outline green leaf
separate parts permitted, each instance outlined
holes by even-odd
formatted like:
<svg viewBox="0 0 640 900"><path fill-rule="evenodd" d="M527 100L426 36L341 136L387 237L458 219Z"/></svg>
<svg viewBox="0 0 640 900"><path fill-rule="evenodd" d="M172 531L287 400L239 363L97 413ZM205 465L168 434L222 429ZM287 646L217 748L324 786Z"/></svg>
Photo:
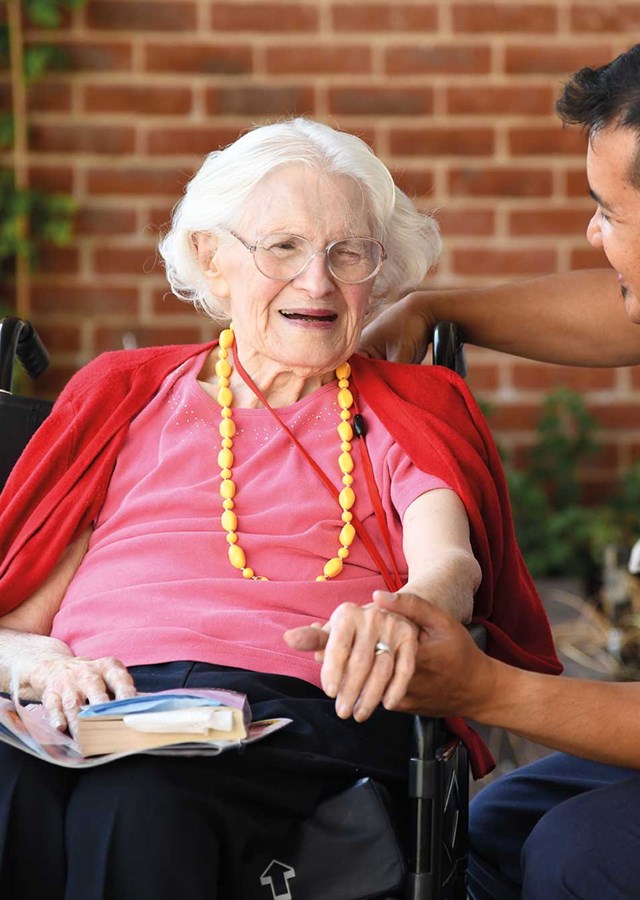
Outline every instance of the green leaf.
<svg viewBox="0 0 640 900"><path fill-rule="evenodd" d="M50 0L25 0L25 5L28 18L33 25L44 28L55 28L59 26L61 22L61 15L57 3Z"/></svg>
<svg viewBox="0 0 640 900"><path fill-rule="evenodd" d="M14 139L14 122L12 114L2 114L0 117L0 148L8 148L12 147Z"/></svg>

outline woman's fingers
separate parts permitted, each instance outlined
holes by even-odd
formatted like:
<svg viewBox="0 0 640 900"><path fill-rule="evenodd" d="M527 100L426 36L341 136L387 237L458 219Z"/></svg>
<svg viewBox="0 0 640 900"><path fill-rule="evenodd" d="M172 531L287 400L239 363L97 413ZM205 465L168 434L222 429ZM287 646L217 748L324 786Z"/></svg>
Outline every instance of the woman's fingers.
<svg viewBox="0 0 640 900"><path fill-rule="evenodd" d="M325 651L321 677L324 690L328 696L336 698L336 712L342 719L353 715L361 722L368 717L390 689L392 696L403 695L412 673L417 643L417 628L405 619L373 606L361 607L344 603L333 614L329 623L329 637Z"/></svg>
<svg viewBox="0 0 640 900"><path fill-rule="evenodd" d="M121 699L134 696L136 691L132 678L121 662L110 657L93 660L75 657L65 657L41 661L34 669L30 677L31 686L39 693L48 718L53 727L62 729L72 725L82 705L105 702L114 697Z"/></svg>

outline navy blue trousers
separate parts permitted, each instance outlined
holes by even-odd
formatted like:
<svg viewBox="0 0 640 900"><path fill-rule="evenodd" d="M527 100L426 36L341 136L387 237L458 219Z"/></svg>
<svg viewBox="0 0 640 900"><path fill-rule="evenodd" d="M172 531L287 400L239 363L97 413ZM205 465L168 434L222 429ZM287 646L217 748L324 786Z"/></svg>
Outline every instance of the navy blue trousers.
<svg viewBox="0 0 640 900"><path fill-rule="evenodd" d="M147 691L178 687L224 687L248 694L255 718L290 717L294 721L286 729L240 751L231 750L218 756L182 758L139 755L81 771L57 767L0 743L0 900L249 900L273 897L270 886L264 887L260 877L272 860L285 861L296 851L300 827L321 801L346 789L365 774L384 781L391 793L406 798L406 761L412 726L412 717L379 709L366 724L339 720L323 691L298 679L190 662L178 662L130 669L138 688Z"/></svg>
<svg viewBox="0 0 640 900"><path fill-rule="evenodd" d="M556 753L506 775L484 788L471 803L469 886L472 900L637 900L640 896L640 774L632 770L603 765Z"/></svg>

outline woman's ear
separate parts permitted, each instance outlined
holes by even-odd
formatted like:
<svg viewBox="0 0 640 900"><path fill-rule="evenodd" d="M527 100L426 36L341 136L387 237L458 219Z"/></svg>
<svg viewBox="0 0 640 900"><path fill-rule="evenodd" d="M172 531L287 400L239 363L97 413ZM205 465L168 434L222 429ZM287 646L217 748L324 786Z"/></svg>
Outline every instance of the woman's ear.
<svg viewBox="0 0 640 900"><path fill-rule="evenodd" d="M211 291L216 297L225 298L229 296L229 288L221 268L218 257L219 244L217 236L207 232L196 232L190 236L199 266L209 285Z"/></svg>

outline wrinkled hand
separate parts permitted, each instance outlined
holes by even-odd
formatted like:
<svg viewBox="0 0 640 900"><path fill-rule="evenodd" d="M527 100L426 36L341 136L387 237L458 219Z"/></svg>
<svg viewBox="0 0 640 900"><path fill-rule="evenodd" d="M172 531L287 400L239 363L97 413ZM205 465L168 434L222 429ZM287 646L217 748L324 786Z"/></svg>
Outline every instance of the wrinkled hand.
<svg viewBox="0 0 640 900"><path fill-rule="evenodd" d="M439 716L460 715L474 717L484 703L491 702L494 669L496 662L479 649L464 626L448 613L428 601L409 594L392 594L377 590L373 596L377 606L407 617L420 628L415 671L405 695L393 708L422 715Z"/></svg>
<svg viewBox="0 0 640 900"><path fill-rule="evenodd" d="M413 293L391 305L378 315L363 331L358 349L365 356L397 362L418 363L424 361L436 322L423 298L426 295Z"/></svg>
<svg viewBox="0 0 640 900"><path fill-rule="evenodd" d="M371 604L364 607L350 603L343 603L335 610L327 623L322 626L318 624L289 630L284 635L285 641L294 649L314 652L317 660L322 662L321 681L325 693L336 700L336 711L338 716L345 719L352 715L358 721L366 720L381 701L386 708L395 707L405 694L413 672L418 640L418 628L405 618ZM376 654L375 647L379 640L389 645L390 651Z"/></svg>
<svg viewBox="0 0 640 900"><path fill-rule="evenodd" d="M112 657L106 657L94 660L81 657L66 656L45 659L35 664L29 675L30 685L41 701L51 725L60 730L72 726L81 705L103 702L113 698L122 699L135 696L136 690L130 674L120 661Z"/></svg>

